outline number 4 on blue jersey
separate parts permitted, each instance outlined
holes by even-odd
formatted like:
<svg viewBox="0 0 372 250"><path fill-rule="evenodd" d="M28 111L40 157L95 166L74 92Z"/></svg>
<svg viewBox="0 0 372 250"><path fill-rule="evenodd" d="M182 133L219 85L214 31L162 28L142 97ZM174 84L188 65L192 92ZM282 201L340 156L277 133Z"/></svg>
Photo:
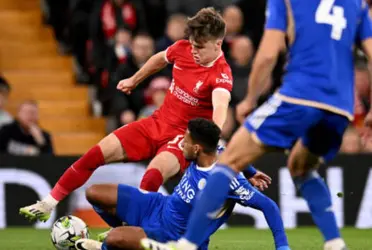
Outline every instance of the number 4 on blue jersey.
<svg viewBox="0 0 372 250"><path fill-rule="evenodd" d="M268 0L266 28L268 34L272 31L278 31L289 38L288 61L286 72L283 79L283 85L279 91L280 95L288 98L282 100L323 109L345 116L350 120L353 120L354 88L354 70L352 50L356 39L363 41L372 37L372 27L367 4L362 0ZM271 41L266 42L275 48L273 53L278 53L277 48L281 41ZM264 36L262 43L266 43Z"/></svg>

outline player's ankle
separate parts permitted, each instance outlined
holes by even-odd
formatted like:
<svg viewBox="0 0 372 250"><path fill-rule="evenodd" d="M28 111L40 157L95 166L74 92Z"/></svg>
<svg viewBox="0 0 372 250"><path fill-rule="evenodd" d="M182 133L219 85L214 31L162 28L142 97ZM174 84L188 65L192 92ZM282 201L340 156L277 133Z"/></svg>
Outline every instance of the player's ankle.
<svg viewBox="0 0 372 250"><path fill-rule="evenodd" d="M195 250L197 250L198 246L184 238L181 238L177 243L177 247L180 249Z"/></svg>
<svg viewBox="0 0 372 250"><path fill-rule="evenodd" d="M45 197L42 201L52 208L56 207L58 205L59 201L54 198L50 193L49 195Z"/></svg>
<svg viewBox="0 0 372 250"><path fill-rule="evenodd" d="M341 250L346 249L346 245L343 239L341 238L337 238L325 242L324 246L324 250Z"/></svg>

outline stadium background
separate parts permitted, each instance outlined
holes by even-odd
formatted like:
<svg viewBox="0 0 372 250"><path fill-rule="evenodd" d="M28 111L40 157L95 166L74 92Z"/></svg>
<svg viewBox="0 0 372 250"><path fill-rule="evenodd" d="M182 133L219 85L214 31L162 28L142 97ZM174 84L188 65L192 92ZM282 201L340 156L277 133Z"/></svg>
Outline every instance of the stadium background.
<svg viewBox="0 0 372 250"><path fill-rule="evenodd" d="M223 49L230 65L235 79L228 119L223 131L223 143L227 143L231 135L238 125L234 118L234 107L244 96L251 64L263 30L266 0L120 0L1 0L0 5L0 132L19 139L19 135L4 130L12 118L19 124L23 124L27 111L21 113L20 104L36 101L38 112L37 127L51 137L50 150L41 149L38 145L24 145L20 148L11 148L0 136L0 227L31 225L16 214L21 205L30 203L47 193L66 167L109 132L120 126L150 115L161 104L171 80L171 66L143 82L131 97L114 90L118 80L132 75L152 54L164 49L175 41L183 37L183 29L186 18L204 6L213 6L220 10L227 23L227 34ZM363 120L369 110L371 90L367 64L363 53L356 49L355 121L345 134L340 156L330 166L329 170L321 169L322 174L330 186L340 226L348 226L360 228L372 228L372 165L370 160L372 149L372 138L368 129L363 126ZM285 169L285 155L271 155L257 163L257 167L265 171L273 177L273 183L267 192L280 206L286 227L291 228L312 223L303 200L298 197ZM147 163L119 164L101 168L89 183L125 183L137 186ZM73 213L81 217L94 227L103 227L104 223L96 217L85 200L83 186L58 208L57 215ZM229 225L239 224L252 225L258 228L266 228L263 217L252 210L237 207ZM285 59L282 54L271 78L267 82L262 102L279 87ZM173 179L161 191L168 194L178 179ZM36 227L49 227L49 224L40 224Z"/></svg>

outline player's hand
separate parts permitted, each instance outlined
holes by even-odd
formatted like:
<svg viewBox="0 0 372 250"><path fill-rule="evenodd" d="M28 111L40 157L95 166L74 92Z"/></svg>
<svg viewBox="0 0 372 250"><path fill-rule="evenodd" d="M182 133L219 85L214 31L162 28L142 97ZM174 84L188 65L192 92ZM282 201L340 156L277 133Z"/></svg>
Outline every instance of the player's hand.
<svg viewBox="0 0 372 250"><path fill-rule="evenodd" d="M369 111L364 120L365 127L366 126L370 128L372 128L372 111Z"/></svg>
<svg viewBox="0 0 372 250"><path fill-rule="evenodd" d="M125 79L124 79L119 82L117 86L117 89L129 95L133 89L137 86L135 82L134 81L133 77Z"/></svg>
<svg viewBox="0 0 372 250"><path fill-rule="evenodd" d="M249 100L249 99L245 99L237 105L236 112L236 117L238 121L238 122L242 124L247 116L255 109L257 105L255 102Z"/></svg>
<svg viewBox="0 0 372 250"><path fill-rule="evenodd" d="M249 181L252 185L256 187L260 190L263 191L263 190L268 188L268 185L270 185L272 180L269 176L262 172L257 170L257 172L254 176L249 179Z"/></svg>

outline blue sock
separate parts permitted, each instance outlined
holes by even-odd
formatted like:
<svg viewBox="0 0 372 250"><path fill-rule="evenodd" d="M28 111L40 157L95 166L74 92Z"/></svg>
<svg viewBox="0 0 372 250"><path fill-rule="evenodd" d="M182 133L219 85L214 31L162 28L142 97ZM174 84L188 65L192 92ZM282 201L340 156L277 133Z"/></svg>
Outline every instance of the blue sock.
<svg viewBox="0 0 372 250"><path fill-rule="evenodd" d="M237 174L230 168L221 164L217 164L217 165L214 169L212 174L208 177L207 184L204 189L201 193L199 199L195 203L193 210L189 219L188 224L187 230L184 236L187 240L199 246L200 246L205 239L205 233L211 221L215 220L216 215L218 215L214 213L219 210L223 205L228 195L230 189L229 185L232 180Z"/></svg>
<svg viewBox="0 0 372 250"><path fill-rule="evenodd" d="M255 192L251 199L246 202L248 206L262 211L269 226L273 235L275 244L277 250L289 250L288 242L280 212L279 208L276 203L269 198L252 187L250 191Z"/></svg>
<svg viewBox="0 0 372 250"><path fill-rule="evenodd" d="M101 250L109 250L109 248L106 243L106 241L104 241L101 247Z"/></svg>
<svg viewBox="0 0 372 250"><path fill-rule="evenodd" d="M334 212L330 209L332 205L331 198L329 191L326 185L322 179L316 171L312 171L304 177L295 177L294 181L296 185L299 189L303 197L307 202L311 212L313 220L321 232L325 240L328 241L336 238L340 238L340 234L335 217Z"/></svg>
<svg viewBox="0 0 372 250"><path fill-rule="evenodd" d="M122 226L122 221L118 218L117 217L110 214L106 212L102 209L96 206L93 206L93 208L97 214L101 215L100 216L109 226L114 227Z"/></svg>

